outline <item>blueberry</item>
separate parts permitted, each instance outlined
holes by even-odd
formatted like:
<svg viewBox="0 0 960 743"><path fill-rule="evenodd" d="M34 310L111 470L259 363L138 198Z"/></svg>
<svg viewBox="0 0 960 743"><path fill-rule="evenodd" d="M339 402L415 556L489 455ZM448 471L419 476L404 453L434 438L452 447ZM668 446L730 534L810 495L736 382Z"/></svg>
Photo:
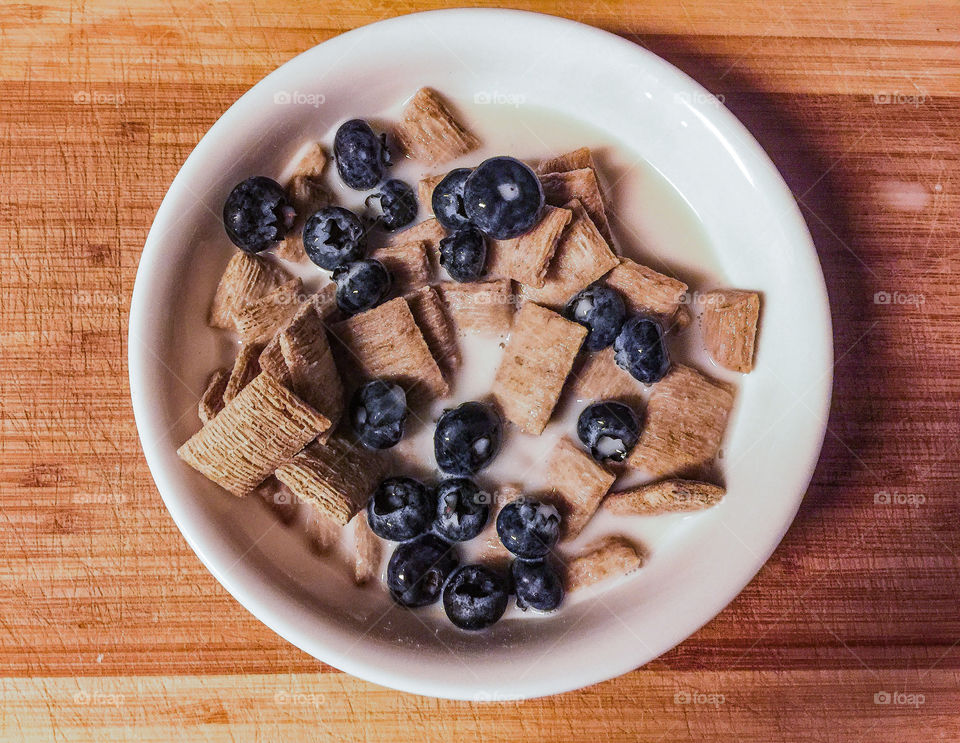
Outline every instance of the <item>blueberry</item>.
<svg viewBox="0 0 960 743"><path fill-rule="evenodd" d="M367 122L359 119L354 119L341 124L335 135L333 149L334 157L340 177L348 187L357 190L366 190L374 188L382 179L385 166L390 165L389 153L386 147L385 134L378 138Z"/></svg>
<svg viewBox="0 0 960 743"><path fill-rule="evenodd" d="M584 289L569 300L564 311L565 317L586 327L589 332L583 344L586 351L599 351L613 344L623 324L626 314L626 310L623 300L618 292L601 284L594 284Z"/></svg>
<svg viewBox="0 0 960 743"><path fill-rule="evenodd" d="M379 380L373 380L358 388L352 397L350 405L350 421L353 429L361 443L367 448L376 450L390 448L399 442L403 435L405 421L408 413L405 392L399 385Z"/></svg>
<svg viewBox="0 0 960 743"><path fill-rule="evenodd" d="M653 318L642 316L634 316L625 322L614 343L615 359L618 366L627 371L635 378L644 384L652 384L662 379L671 366L664 338L664 332L660 323Z"/></svg>
<svg viewBox="0 0 960 743"><path fill-rule="evenodd" d="M582 411L577 422L577 434L582 443L589 448L594 459L601 461L608 460L618 462L622 462L638 440L640 425L637 417L630 407L620 402L610 401L591 404Z"/></svg>
<svg viewBox="0 0 960 743"><path fill-rule="evenodd" d="M439 241L440 249L440 263L447 272L456 282L467 282L477 280L483 272L486 259L487 250L483 234L478 228L471 224L467 224L449 236L443 238Z"/></svg>
<svg viewBox="0 0 960 743"><path fill-rule="evenodd" d="M333 278L337 285L336 300L338 307L346 314L356 314L376 306L389 292L392 281L390 273L381 262L371 259L363 259L341 266L334 271Z"/></svg>
<svg viewBox="0 0 960 743"><path fill-rule="evenodd" d="M428 533L398 545L389 560L387 572L387 585L394 602L407 607L419 607L435 602L440 596L444 584L459 562L456 552L450 544L434 534Z"/></svg>
<svg viewBox="0 0 960 743"><path fill-rule="evenodd" d="M247 252L256 253L271 247L283 239L293 223L296 215L285 191L275 180L261 176L255 176L242 181L233 188L225 201L223 209L223 223L228 236L236 246Z"/></svg>
<svg viewBox="0 0 960 743"><path fill-rule="evenodd" d="M482 490L470 479L459 477L442 480L437 486L436 518L434 524L435 530L442 536L453 541L467 541L477 536L487 523L490 511L490 495Z"/></svg>
<svg viewBox="0 0 960 743"><path fill-rule="evenodd" d="M466 402L453 409L446 410L438 421L434 436L434 447L437 463L441 470L453 475L472 476L489 464L499 451L502 438L502 425L499 415L491 406L480 402Z"/></svg>
<svg viewBox="0 0 960 743"><path fill-rule="evenodd" d="M434 188L431 201L432 209L437 220L444 228L451 231L459 229L468 223L464 202L464 189L465 181L472 171L467 168L458 168L449 172Z"/></svg>
<svg viewBox="0 0 960 743"><path fill-rule="evenodd" d="M526 498L520 498L509 503L502 508L498 516L496 524L498 536L505 547L516 556L526 559L536 559L544 557L558 541L560 528L560 517L556 508L552 505Z"/></svg>
<svg viewBox="0 0 960 743"><path fill-rule="evenodd" d="M406 226L415 220L418 210L417 199L411 187L403 181L396 179L392 179L385 182L380 188L378 192L370 197L379 199L382 212L378 222L388 231L394 231Z"/></svg>
<svg viewBox="0 0 960 743"><path fill-rule="evenodd" d="M443 606L448 617L454 625L465 630L480 630L490 626L500 619L505 611L508 599L507 579L482 565L467 565L460 568L452 575L443 592Z"/></svg>
<svg viewBox="0 0 960 743"><path fill-rule="evenodd" d="M526 233L536 224L544 203L544 194L538 177L527 165L511 157L495 157L484 161L467 177L464 188L464 200L466 215L477 227L492 238L499 240L513 238Z"/></svg>
<svg viewBox="0 0 960 743"><path fill-rule="evenodd" d="M332 271L343 265L363 258L365 251L365 234L363 224L358 216L345 208L333 206L321 209L312 215L305 224L303 230L303 243L305 252L312 262L324 269Z"/></svg>
<svg viewBox="0 0 960 743"><path fill-rule="evenodd" d="M427 531L434 514L434 500L428 488L416 479L402 476L388 478L382 481L368 500L366 512L369 525L372 531L381 538L396 541L409 540Z"/></svg>
<svg viewBox="0 0 960 743"><path fill-rule="evenodd" d="M530 608L540 611L550 611L556 609L562 600L564 591L560 577L551 565L545 560L536 561L514 560L511 567L511 573L517 598L517 607L523 610Z"/></svg>

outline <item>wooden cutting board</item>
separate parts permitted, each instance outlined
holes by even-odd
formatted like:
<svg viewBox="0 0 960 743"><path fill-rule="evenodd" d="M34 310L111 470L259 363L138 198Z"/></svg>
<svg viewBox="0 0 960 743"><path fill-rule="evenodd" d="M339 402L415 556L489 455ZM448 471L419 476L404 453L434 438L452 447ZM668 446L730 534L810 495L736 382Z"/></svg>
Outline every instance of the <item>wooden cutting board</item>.
<svg viewBox="0 0 960 743"><path fill-rule="evenodd" d="M130 408L125 362L127 311L141 247L158 204L182 161L209 126L247 87L293 55L340 32L385 17L448 3L96 1L68 4L8 3L0 7L0 327L1 523L0 528L0 736L5 740L481 740L802 740L897 741L960 738L960 410L960 264L960 5L955 1L894 0L882 3L811 3L807 0L688 0L681 2L520 3L615 31L668 59L720 95L765 147L794 190L816 242L830 289L837 359L833 409L820 466L796 522L766 567L728 609L682 645L641 670L581 691L539 700L490 704L446 702L396 693L340 674L291 647L244 611L210 576L184 542L161 503L140 450Z"/></svg>

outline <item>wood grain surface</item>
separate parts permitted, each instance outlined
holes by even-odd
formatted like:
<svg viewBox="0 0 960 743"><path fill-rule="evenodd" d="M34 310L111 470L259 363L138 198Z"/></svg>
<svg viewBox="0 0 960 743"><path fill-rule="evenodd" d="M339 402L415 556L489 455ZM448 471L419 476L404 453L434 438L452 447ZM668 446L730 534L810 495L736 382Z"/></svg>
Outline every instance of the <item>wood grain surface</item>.
<svg viewBox="0 0 960 743"><path fill-rule="evenodd" d="M642 669L582 691L529 702L457 703L399 694L346 676L299 652L246 613L200 565L164 509L140 451L129 402L125 360L127 313L138 259L155 210L181 163L208 127L248 86L299 52L344 30L379 19L450 3L92 0L0 4L0 427L0 738L7 740L414 740L887 741L960 739L960 369L960 264L960 4L955 0L890 0L876 3L812 0L703 0L631 2L522 2L523 7L568 16L618 33L668 59L720 95L767 149L796 195L818 246L831 297L837 361L833 408L822 460L796 522L766 567L727 610L683 644Z"/></svg>

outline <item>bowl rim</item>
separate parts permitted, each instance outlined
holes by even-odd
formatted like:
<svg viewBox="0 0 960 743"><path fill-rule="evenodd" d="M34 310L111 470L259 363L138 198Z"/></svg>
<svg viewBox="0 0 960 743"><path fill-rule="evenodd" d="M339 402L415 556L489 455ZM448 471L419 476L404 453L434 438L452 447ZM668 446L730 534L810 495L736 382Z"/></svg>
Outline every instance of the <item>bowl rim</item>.
<svg viewBox="0 0 960 743"><path fill-rule="evenodd" d="M194 525L187 519L174 484L169 481L160 458L157 432L165 427L146 386L147 369L158 360L138 339L152 305L150 275L161 259L159 245L169 223L176 218L172 211L173 194L183 189L192 169L218 146L218 136L243 103L283 75L284 68L313 54L318 47L346 44L373 26L393 26L397 32L423 18L440 16L468 24L472 16L501 16L505 22L517 18L569 29L582 34L594 36L631 53L675 87L712 99L709 92L686 74L648 50L613 33L565 18L531 11L485 8L456 8L405 14L362 26L333 37L293 57L257 83L225 111L200 140L181 167L164 196L148 234L139 263L131 303L128 332L128 368L133 411L144 456L161 497L186 542L214 577L240 604L287 641L320 660L357 677L403 691L444 698L478 700L477 689L467 678L458 683L391 673L303 633L286 620L282 612L242 584L250 577L223 569ZM740 147L746 148L756 168L767 171L774 198L784 206L779 220L787 226L793 242L806 248L806 256L819 284L808 288L822 299L811 313L811 321L823 330L822 355L829 370L809 395L811 409L823 420L818 442L806 464L804 480L784 521L767 529L769 548L757 558L754 569L728 591L702 602L694 621L676 622L657 644L664 646L653 658L674 647L714 618L749 584L776 549L793 520L816 468L827 427L833 380L833 347L832 326L825 281L814 244L794 197L768 155L738 119L727 108L704 103L695 97L691 105ZM622 663L583 665L577 674L547 679L533 677L512 685L506 679L503 687L515 690L510 699L532 698L573 690L619 676L652 660L648 652L637 653L624 652Z"/></svg>

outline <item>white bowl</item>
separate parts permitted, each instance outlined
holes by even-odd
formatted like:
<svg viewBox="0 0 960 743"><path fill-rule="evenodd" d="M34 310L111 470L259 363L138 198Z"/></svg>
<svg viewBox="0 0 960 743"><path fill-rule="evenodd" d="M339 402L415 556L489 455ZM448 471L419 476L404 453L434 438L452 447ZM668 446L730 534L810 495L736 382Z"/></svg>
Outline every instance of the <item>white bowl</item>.
<svg viewBox="0 0 960 743"><path fill-rule="evenodd" d="M188 543L227 590L264 623L305 652L356 676L405 691L461 699L515 699L561 692L608 679L642 665L682 641L725 607L764 564L792 521L813 472L825 430L832 380L831 324L823 279L812 241L791 194L769 159L742 125L698 84L653 54L611 34L564 19L517 11L467 9L423 13L395 18L340 35L289 61L250 90L216 122L184 164L159 208L142 256L131 306L129 363L134 412L145 455L161 495ZM719 507L690 516L659 517L669 536L656 544L644 569L546 617L514 617L481 634L462 633L428 615L393 610L383 590L358 590L275 522L259 504L227 495L179 461L174 450L197 429L196 398L224 347L205 326L205 312L229 250L220 225L220 208L231 185L253 173L276 174L301 144L306 117L332 124L347 117L378 112L426 84L460 101L499 90L625 141L675 188L695 213L727 285L763 291L764 303L756 370L741 379L736 409L725 443L723 467L729 495ZM303 105L273 105L292 92Z"/></svg>

